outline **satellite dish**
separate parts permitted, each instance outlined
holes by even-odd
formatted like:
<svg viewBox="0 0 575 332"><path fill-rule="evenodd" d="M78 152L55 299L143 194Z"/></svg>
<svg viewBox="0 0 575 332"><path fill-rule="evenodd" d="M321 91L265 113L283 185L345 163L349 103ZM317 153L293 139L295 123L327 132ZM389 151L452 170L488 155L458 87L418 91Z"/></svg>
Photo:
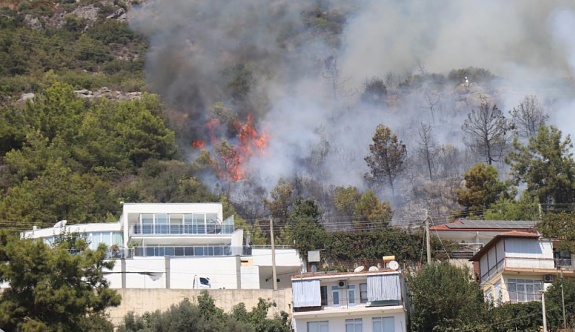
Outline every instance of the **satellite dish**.
<svg viewBox="0 0 575 332"><path fill-rule="evenodd" d="M376 266L370 266L368 271L378 271L378 267Z"/></svg>
<svg viewBox="0 0 575 332"><path fill-rule="evenodd" d="M355 271L353 272L360 272L364 270L364 266L359 266L353 270Z"/></svg>
<svg viewBox="0 0 575 332"><path fill-rule="evenodd" d="M398 262L394 261L390 261L388 265L388 269L389 268L392 270L397 270L399 269L399 265Z"/></svg>

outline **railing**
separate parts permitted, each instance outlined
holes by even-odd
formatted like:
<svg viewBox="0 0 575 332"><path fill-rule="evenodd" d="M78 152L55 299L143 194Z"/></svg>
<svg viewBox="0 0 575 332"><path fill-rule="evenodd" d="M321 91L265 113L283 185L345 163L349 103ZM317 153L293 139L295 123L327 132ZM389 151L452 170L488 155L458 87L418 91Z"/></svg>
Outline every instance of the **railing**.
<svg viewBox="0 0 575 332"><path fill-rule="evenodd" d="M234 231L234 225L207 224L209 225L134 225L132 229L133 230L132 234L137 235L192 235L215 234L232 234Z"/></svg>
<svg viewBox="0 0 575 332"><path fill-rule="evenodd" d="M554 260L554 265L557 269L559 267L568 268L573 268L572 261L570 258L560 258L562 259L557 258L555 259Z"/></svg>
<svg viewBox="0 0 575 332"><path fill-rule="evenodd" d="M136 257L163 257L168 256L172 257L213 256L230 256L235 255L248 256L252 256L252 248L247 246L240 247L222 246L142 246L130 248L109 249L107 252L106 259L128 259Z"/></svg>

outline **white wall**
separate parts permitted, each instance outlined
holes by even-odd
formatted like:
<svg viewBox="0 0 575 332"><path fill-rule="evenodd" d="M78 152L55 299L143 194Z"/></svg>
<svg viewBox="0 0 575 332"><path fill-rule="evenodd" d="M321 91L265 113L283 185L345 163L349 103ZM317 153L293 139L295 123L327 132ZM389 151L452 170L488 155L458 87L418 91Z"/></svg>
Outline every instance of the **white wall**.
<svg viewBox="0 0 575 332"><path fill-rule="evenodd" d="M372 323L372 317L388 317L393 316L394 318L395 327L394 332L407 332L405 313L388 314L382 313L367 315L362 315L358 314L352 315L342 312L341 317L321 318L320 314L318 318L300 319L296 319L295 330L297 332L307 332L307 323L310 321L321 321L328 320L329 332L345 332L346 330L345 320L347 319L362 318L362 332L373 332Z"/></svg>
<svg viewBox="0 0 575 332"><path fill-rule="evenodd" d="M238 279L238 266L241 270L241 289L260 289L259 266L252 266L240 267L238 257L232 256L222 257L170 257L168 261L165 257L144 257L125 260L126 270L122 272L122 260L117 260L113 270L106 274L112 288L122 288L122 277L126 277L126 288L167 288L166 279L169 271L169 289L192 289L195 275L209 278L213 289L237 289ZM154 281L150 275L137 273L144 273L148 272L155 273L159 278Z"/></svg>
<svg viewBox="0 0 575 332"><path fill-rule="evenodd" d="M175 289L187 289L192 288L193 279L195 275L201 276L209 278L213 289L218 289L222 288L229 289L237 289L237 272L236 257L232 256L224 257L212 257L176 258L172 257L170 261L170 270L171 277L170 284L170 288Z"/></svg>
<svg viewBox="0 0 575 332"><path fill-rule="evenodd" d="M530 268L554 269L553 251L551 241L539 241L535 239L507 238L505 241L506 267Z"/></svg>
<svg viewBox="0 0 575 332"><path fill-rule="evenodd" d="M298 267L302 265L302 262L297 253L296 249L275 249L275 258L276 266L289 266ZM263 249L256 249L252 249L253 265L264 266L272 266L272 258L271 249L267 248Z"/></svg>
<svg viewBox="0 0 575 332"><path fill-rule="evenodd" d="M259 266L241 266L241 289L260 289L259 270Z"/></svg>

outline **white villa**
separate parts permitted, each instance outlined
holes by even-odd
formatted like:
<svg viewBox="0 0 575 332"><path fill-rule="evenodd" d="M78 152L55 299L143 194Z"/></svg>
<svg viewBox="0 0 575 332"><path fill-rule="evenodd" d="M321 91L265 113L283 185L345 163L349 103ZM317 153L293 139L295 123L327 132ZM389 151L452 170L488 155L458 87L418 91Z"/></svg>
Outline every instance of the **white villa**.
<svg viewBox="0 0 575 332"><path fill-rule="evenodd" d="M224 218L222 203L124 203L122 214L118 222L68 225L66 221L59 221L53 228L35 229L21 233L22 238L42 238L49 243L64 232L73 232L83 234L90 243L90 248L95 249L101 242L109 246L109 258L117 260L114 269L106 273L112 288L151 288L184 289L199 288L198 279L209 279L210 287L218 289L273 289L271 248L257 248L244 243L243 230L234 228L234 215ZM277 288L291 288L290 276L301 271L302 262L294 249L279 248L275 250L275 264L277 279Z"/></svg>

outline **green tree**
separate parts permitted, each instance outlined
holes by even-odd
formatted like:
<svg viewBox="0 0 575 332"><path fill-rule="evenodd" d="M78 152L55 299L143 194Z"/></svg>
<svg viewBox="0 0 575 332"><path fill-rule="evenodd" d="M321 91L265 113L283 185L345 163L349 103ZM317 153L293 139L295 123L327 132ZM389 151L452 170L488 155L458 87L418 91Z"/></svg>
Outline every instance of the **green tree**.
<svg viewBox="0 0 575 332"><path fill-rule="evenodd" d="M513 196L513 192L509 192L508 185L502 181L498 180L498 173L494 166L479 163L469 169L464 175L465 183L465 189L457 189L457 202L464 207L464 211L460 214L467 216L471 215L478 216L482 216L485 210L489 208L494 203L502 196L508 198Z"/></svg>
<svg viewBox="0 0 575 332"><path fill-rule="evenodd" d="M389 202L381 202L372 190L369 190L362 194L355 207L353 224L355 229L357 230L380 229L389 225L393 216L393 211Z"/></svg>
<svg viewBox="0 0 575 332"><path fill-rule="evenodd" d="M385 180L394 193L394 183L398 175L404 171L407 153L405 145L398 138L396 134L389 128L381 124L377 126L373 139L373 144L370 144L370 155L364 158L367 164L370 169L370 173L366 177L371 183L380 184Z"/></svg>
<svg viewBox="0 0 575 332"><path fill-rule="evenodd" d="M533 302L521 303L505 303L495 307L492 307L489 311L489 322L492 327L492 332L508 332L513 331L536 332L540 331L539 327L542 326L542 314L541 302L537 301L531 301ZM548 308L546 312L550 312Z"/></svg>
<svg viewBox="0 0 575 332"><path fill-rule="evenodd" d="M138 316L133 313L128 313L124 318L124 323L119 327L118 332L228 332L290 332L289 322L287 313L276 314L273 319L268 318L268 310L277 304L268 300L259 299L257 306L248 312L243 303L237 304L229 314L217 307L207 291L202 291L195 304L186 299L176 305L172 305L169 309L163 312L158 311Z"/></svg>
<svg viewBox="0 0 575 332"><path fill-rule="evenodd" d="M100 245L97 250L90 250L86 242L78 238L72 246L66 241L52 248L40 240L24 239L5 233L0 233L0 281L9 283L10 287L5 289L0 295L0 326L9 331L82 331L88 325L101 320L106 308L120 305L120 296L110 288L102 270L113 268L114 262L105 261L107 249L106 245ZM71 246L76 250L68 250Z"/></svg>
<svg viewBox="0 0 575 332"><path fill-rule="evenodd" d="M537 225L537 229L543 236L560 240L556 245L560 249L569 250L567 251L575 252L575 213L560 212L562 213L551 213L544 215L541 221Z"/></svg>
<svg viewBox="0 0 575 332"><path fill-rule="evenodd" d="M486 210L482 217L486 220L539 220L539 208L536 200L528 192L524 192L518 199L514 199L502 196Z"/></svg>
<svg viewBox="0 0 575 332"><path fill-rule="evenodd" d="M320 211L315 201L311 199L305 200L297 199L295 203L292 211L290 211L286 225L282 231L282 237L285 243L293 245L302 259L306 259L308 251L313 250L323 249L325 242L326 232L322 225L319 223Z"/></svg>
<svg viewBox="0 0 575 332"><path fill-rule="evenodd" d="M284 226L287 221L291 207L292 207L294 198L293 197L293 185L287 182L284 178L279 179L277 184L270 193L271 199L264 199L264 203L271 215L274 221L274 226L280 227Z"/></svg>
<svg viewBox="0 0 575 332"><path fill-rule="evenodd" d="M483 294L476 283L471 280L469 271L446 262L427 264L416 274L407 277L408 293L412 300L411 331L454 331L458 329L465 330L470 326L477 332L484 322L487 307L483 301Z"/></svg>
<svg viewBox="0 0 575 332"><path fill-rule="evenodd" d="M553 204L558 205L575 202L575 162L570 151L573 147L569 134L563 141L561 131L554 126L541 126L536 136L530 137L527 145L521 145L518 139L514 139L513 146L514 150L509 152L505 162L511 166L511 174L516 184L523 183L527 184L527 191L536 196L541 204Z"/></svg>
<svg viewBox="0 0 575 332"><path fill-rule="evenodd" d="M565 279L558 276L553 282L553 284L547 289L545 294L547 318L548 322L548 328L552 331L558 328L566 328L571 329L575 328L575 313L573 309L575 306L575 281L571 279ZM565 312L565 321L563 321L563 312Z"/></svg>
<svg viewBox="0 0 575 332"><path fill-rule="evenodd" d="M333 203L338 214L338 218L342 223L347 222L352 223L355 210L357 204L361 196L361 195L357 187L350 186L348 187L339 186L335 188L333 199Z"/></svg>

